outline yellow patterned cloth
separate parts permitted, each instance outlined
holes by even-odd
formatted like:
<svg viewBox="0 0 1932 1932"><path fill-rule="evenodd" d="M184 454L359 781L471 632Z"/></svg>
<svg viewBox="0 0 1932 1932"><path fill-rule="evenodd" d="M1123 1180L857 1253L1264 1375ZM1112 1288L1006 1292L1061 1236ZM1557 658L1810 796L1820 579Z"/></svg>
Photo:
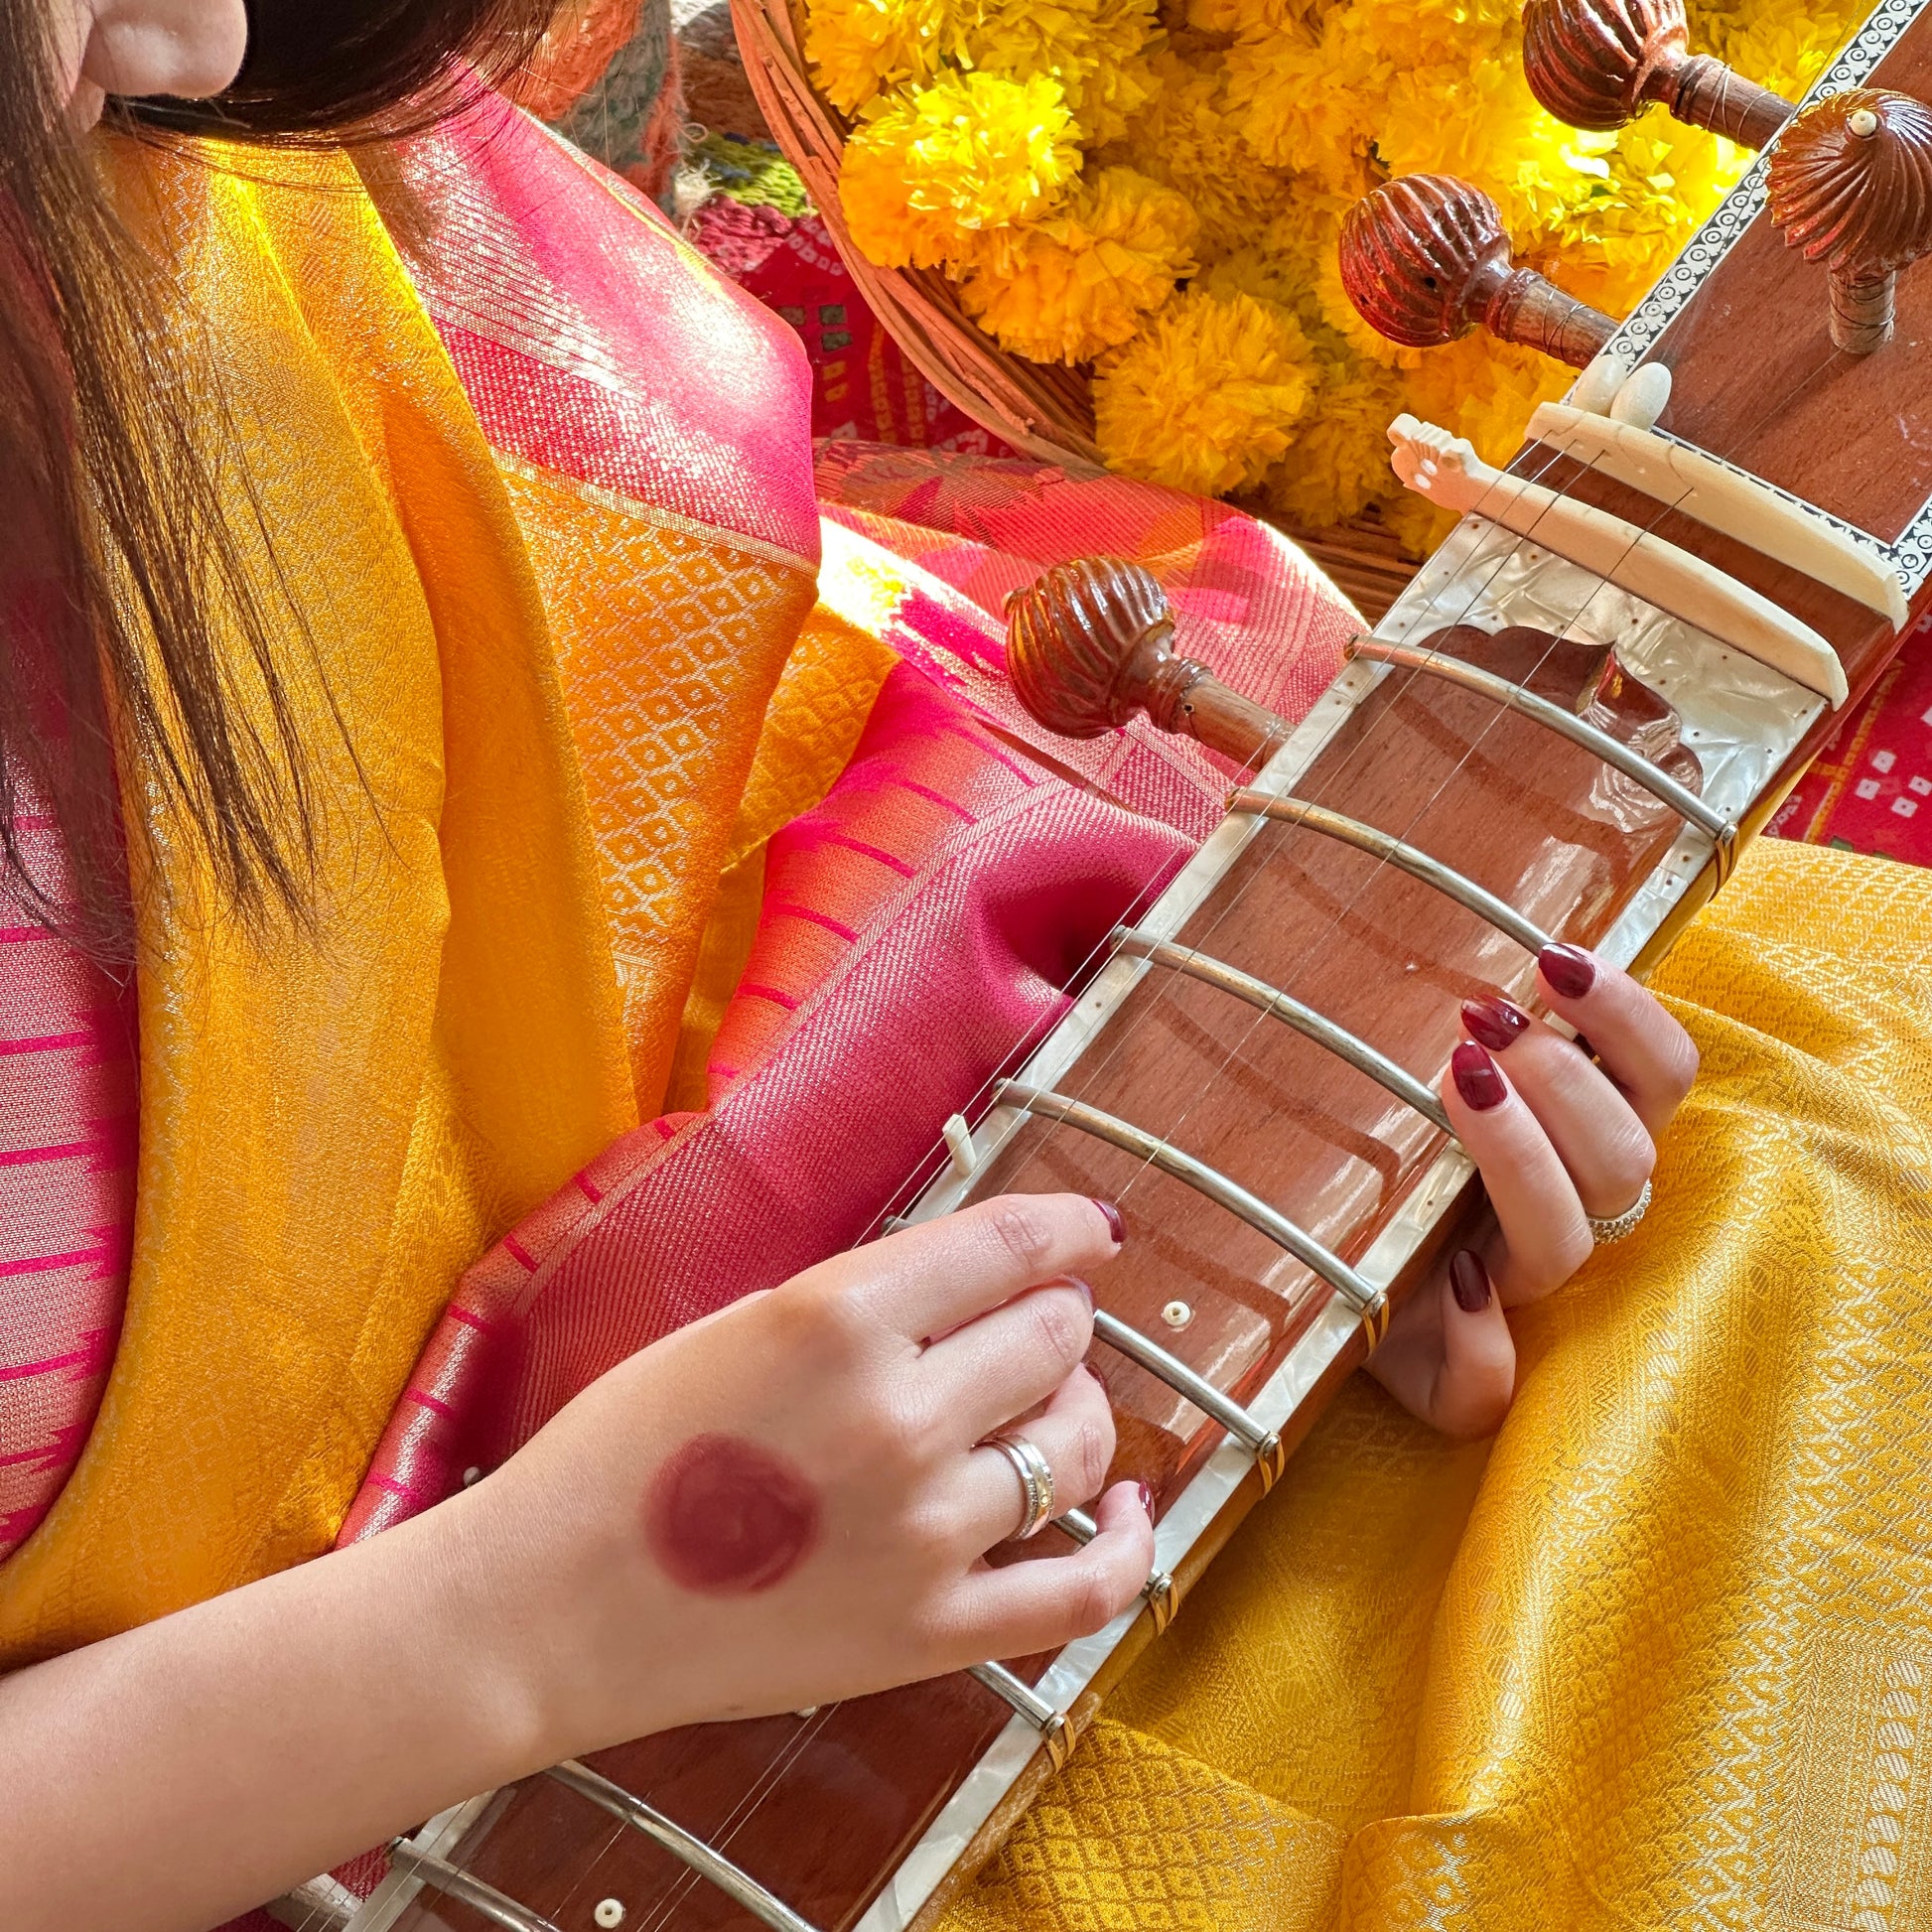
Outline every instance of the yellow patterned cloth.
<svg viewBox="0 0 1932 1932"><path fill-rule="evenodd" d="M1932 1925L1932 873L1765 840L1655 977L1700 1044L1703 1077L1663 1147L1654 1206L1639 1232L1514 1323L1522 1361L1516 1405L1492 1447L1444 1444L1357 1377L953 1917L952 1932L1313 1932L1313 1928L1750 1928L1752 1932L1876 1932Z"/></svg>
<svg viewBox="0 0 1932 1932"><path fill-rule="evenodd" d="M791 549L731 520L765 483L759 464L694 419L712 393L770 399L803 374L774 352L775 327L645 212L593 186L590 199L712 358L678 395L646 364L651 433L624 441L698 501L720 476L718 522L586 482L577 443L540 462L503 445L506 426L555 430L512 386L532 365L497 346L482 418L375 204L345 156L109 149L125 213L178 269L181 307L168 326L205 335L239 459L223 472L233 530L275 532L275 561L311 630L313 659L286 625L282 667L326 811L315 944L282 931L259 950L216 911L205 860L160 811L138 754L122 761L136 859L140 917L141 1133L134 1256L108 1386L69 1481L0 1581L0 1669L106 1635L321 1553L335 1539L420 1350L464 1267L622 1134L658 1112L680 1063L701 1063L757 915L759 845L815 799L848 758L893 654L827 614L787 662L814 606L817 533L802 439L759 430L804 506ZM581 166L528 124L499 114L482 130L499 161L520 145L582 199ZM515 269L512 226L453 195L417 210L476 229L484 266ZM553 357L560 293L546 283L537 319ZM504 337L521 312L502 299L487 320ZM602 369L605 408L623 394Z"/></svg>

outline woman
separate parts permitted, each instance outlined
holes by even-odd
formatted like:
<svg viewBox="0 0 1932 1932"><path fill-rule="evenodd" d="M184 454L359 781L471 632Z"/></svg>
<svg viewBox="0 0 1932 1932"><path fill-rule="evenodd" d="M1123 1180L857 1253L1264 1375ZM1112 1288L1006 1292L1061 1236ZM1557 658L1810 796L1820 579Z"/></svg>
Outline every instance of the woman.
<svg viewBox="0 0 1932 1932"><path fill-rule="evenodd" d="M1202 826L1215 775L1187 754L1131 734L1082 790L1024 758L1028 729L986 663L986 610L862 540L891 521L856 509L829 523L821 574L795 349L629 202L522 122L463 96L448 60L513 63L547 10L487 1L301 10L223 0L11 0L4 13L9 345L0 454L17 513L4 541L9 1120L18 1120L0 1408L10 1484L0 1584L0 1722L11 1800L0 1814L0 1922L197 1929L248 1908L472 1792L649 1728L800 1706L1065 1641L1125 1606L1150 1566L1151 1526L1131 1483L1100 1493L1094 1543L1056 1562L988 1569L1023 1502L990 1433L1017 1422L1052 1465L1062 1506L1097 1495L1113 1450L1081 1281L1134 1236L1114 1207L1058 1194L1001 1201L847 1252L949 1112L1063 1005L1063 979ZM1494 1428L1515 1374L1505 1307L1547 1296L1639 1191L1696 1061L1685 1030L1620 973L1568 952L1545 960L1540 993L1598 1048L1607 1078L1545 1025L1479 1007L1443 1101L1490 1184L1500 1227L1405 1310L1376 1366L1402 1403L1458 1437ZM1326 681L1346 616L1300 563L1220 510L1128 491L1101 498L1177 587L1238 560L1251 592L1296 601L1295 649L1263 655L1248 626L1218 639L1228 673L1289 710ZM110 95L152 101L148 123L219 127L256 145L186 148L84 136ZM1035 516L1023 493L987 517L1041 562L1068 495ZM139 1153L129 1172L127 1034L117 987L132 959L138 1012ZM333 129L456 118L400 148L334 149Z"/></svg>

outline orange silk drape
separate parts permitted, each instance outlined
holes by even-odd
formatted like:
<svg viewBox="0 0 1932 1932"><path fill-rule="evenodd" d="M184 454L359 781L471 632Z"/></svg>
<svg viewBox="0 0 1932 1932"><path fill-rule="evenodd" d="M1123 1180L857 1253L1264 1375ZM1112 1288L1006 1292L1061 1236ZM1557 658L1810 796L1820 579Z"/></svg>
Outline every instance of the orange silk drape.
<svg viewBox="0 0 1932 1932"><path fill-rule="evenodd" d="M792 720L773 690L813 599L815 532L795 549L632 500L490 447L374 205L342 157L119 155L123 207L180 266L182 330L201 330L242 461L224 475L236 530L266 526L315 650L289 624L284 665L326 807L315 944L281 932L259 950L216 912L199 855L154 805L138 760L124 774L141 909L141 1136L135 1251L119 1347L95 1425L63 1495L0 1574L0 1664L15 1663L137 1623L328 1548L426 1335L465 1265L663 1099L721 877L747 854L742 808L761 732L773 743L754 797L786 800L849 748L885 664L871 640L853 661L849 702ZM803 377L694 256L658 231L640 238L692 317L735 324L738 361L718 379L778 389ZM808 450L777 435L767 461L807 474ZM515 122L502 139L547 139Z"/></svg>

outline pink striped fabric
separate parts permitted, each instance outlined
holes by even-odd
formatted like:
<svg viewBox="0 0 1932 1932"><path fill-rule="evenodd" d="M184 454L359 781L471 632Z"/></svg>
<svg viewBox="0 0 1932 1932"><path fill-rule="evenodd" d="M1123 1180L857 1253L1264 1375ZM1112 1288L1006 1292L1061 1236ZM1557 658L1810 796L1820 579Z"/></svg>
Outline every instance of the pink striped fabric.
<svg viewBox="0 0 1932 1932"><path fill-rule="evenodd" d="M0 889L0 1559L11 1553L33 1530L61 1491L93 1423L118 1333L128 1275L134 1180L135 1106L134 1012L130 987L117 986L79 950L38 925ZM30 816L21 827L21 844L36 881L56 903L68 902L69 879L64 848L51 819Z"/></svg>

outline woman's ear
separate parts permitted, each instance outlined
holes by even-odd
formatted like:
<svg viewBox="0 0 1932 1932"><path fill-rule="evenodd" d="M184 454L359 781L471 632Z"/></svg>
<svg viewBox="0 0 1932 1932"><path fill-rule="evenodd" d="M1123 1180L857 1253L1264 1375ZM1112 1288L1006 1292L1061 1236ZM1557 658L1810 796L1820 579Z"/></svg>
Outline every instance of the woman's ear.
<svg viewBox="0 0 1932 1932"><path fill-rule="evenodd" d="M85 33L78 77L105 93L134 98L157 96L197 99L219 93L233 82L246 53L248 24L244 0L90 0L77 8Z"/></svg>

